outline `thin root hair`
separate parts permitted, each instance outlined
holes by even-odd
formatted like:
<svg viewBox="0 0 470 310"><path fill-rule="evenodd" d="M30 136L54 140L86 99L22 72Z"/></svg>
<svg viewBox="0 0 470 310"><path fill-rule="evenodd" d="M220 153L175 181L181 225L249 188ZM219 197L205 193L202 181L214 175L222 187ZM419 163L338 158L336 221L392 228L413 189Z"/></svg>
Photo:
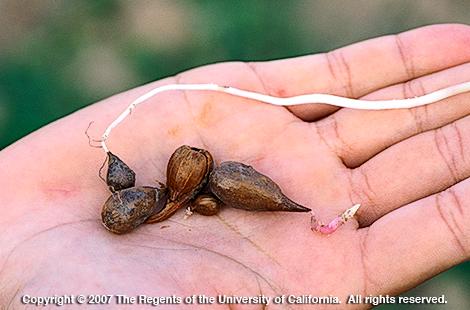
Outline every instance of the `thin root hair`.
<svg viewBox="0 0 470 310"><path fill-rule="evenodd" d="M108 157L109 158L107 155L101 166L99 170L98 177L99 175L99 177L103 182L107 184L106 180L105 179L102 175L102 171L105 165L108 161Z"/></svg>
<svg viewBox="0 0 470 310"><path fill-rule="evenodd" d="M94 122L95 121L91 121L88 126L86 130L85 131L85 135L86 135L88 139L88 143L90 147L97 148L103 148L102 145L94 145L91 143L100 143L104 140L100 139L95 139L91 138L88 132L91 126Z"/></svg>

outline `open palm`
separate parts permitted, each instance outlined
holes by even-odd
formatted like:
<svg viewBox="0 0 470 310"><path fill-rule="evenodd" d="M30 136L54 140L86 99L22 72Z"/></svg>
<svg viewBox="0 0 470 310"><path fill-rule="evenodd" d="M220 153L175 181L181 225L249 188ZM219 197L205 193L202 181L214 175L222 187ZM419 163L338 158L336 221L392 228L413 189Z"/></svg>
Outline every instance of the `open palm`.
<svg viewBox="0 0 470 310"><path fill-rule="evenodd" d="M217 216L205 217L196 214L185 220L181 210L168 220L157 224L144 225L128 235L112 235L100 225L100 208L110 193L97 175L104 157L102 150L90 148L84 132L90 121L95 121L89 133L98 138L109 123L137 96L158 85L174 83L215 83L280 96L319 92L371 99L401 98L419 95L466 80L470 77L469 26L448 25L428 27L401 34L367 41L324 54L264 63L225 63L200 68L112 97L43 128L0 153L2 199L0 225L0 305L20 306L21 295L114 294L159 296L224 295L252 296L263 295L287 295L338 296L344 305L349 294L397 294L468 258L470 254L470 179L470 117L470 94L459 95L429 106L406 110L380 111L360 111L316 105L287 109L223 94L207 92L167 92L151 99L133 112L113 133L108 141L109 148L137 172L137 185L155 185L157 181L165 182L165 170L169 155L179 146L185 144L209 150L217 163L234 160L249 164L278 183L289 198L314 210L318 218L327 221L355 203L362 203L358 218L328 237L310 231L310 215L304 213L254 212L225 208Z"/></svg>

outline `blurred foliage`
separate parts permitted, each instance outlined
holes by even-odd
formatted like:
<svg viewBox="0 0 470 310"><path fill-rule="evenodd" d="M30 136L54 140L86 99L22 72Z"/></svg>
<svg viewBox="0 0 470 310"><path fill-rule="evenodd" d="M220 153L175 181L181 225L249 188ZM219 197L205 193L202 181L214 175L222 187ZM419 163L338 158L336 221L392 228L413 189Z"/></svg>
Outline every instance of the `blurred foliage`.
<svg viewBox="0 0 470 310"><path fill-rule="evenodd" d="M0 0L0 149L44 125L98 100L114 93L200 65L227 60L264 60L289 57L324 51L368 38L401 31L426 24L446 22L470 22L470 5L464 1L408 1L404 0L360 1L309 1L265 0L241 1L219 0L179 1L148 1L84 0L80 1L38 0ZM465 263L415 289L411 294L441 295L446 287L441 283L459 283L458 287L465 292L469 291L470 264ZM470 308L469 298L464 296L463 304Z"/></svg>
<svg viewBox="0 0 470 310"><path fill-rule="evenodd" d="M200 65L227 60L264 60L289 57L323 51L367 38L404 30L428 23L445 22L463 22L470 19L464 2L446 1L282 1L259 0L255 1L208 0L192 1L146 1L86 0L78 1L34 0L30 1L0 0L0 145L1 149L37 128L86 105L117 92Z"/></svg>

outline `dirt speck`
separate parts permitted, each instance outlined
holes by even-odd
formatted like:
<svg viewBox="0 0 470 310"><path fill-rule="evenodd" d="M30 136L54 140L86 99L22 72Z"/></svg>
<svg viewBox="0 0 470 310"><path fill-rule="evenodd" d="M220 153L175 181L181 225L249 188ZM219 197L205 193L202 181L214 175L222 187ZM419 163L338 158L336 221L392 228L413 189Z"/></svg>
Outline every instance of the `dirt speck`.
<svg viewBox="0 0 470 310"><path fill-rule="evenodd" d="M167 130L168 135L174 138L179 136L181 131L181 130L180 126L175 126Z"/></svg>
<svg viewBox="0 0 470 310"><path fill-rule="evenodd" d="M198 122L200 126L205 127L209 127L212 123L213 120L212 115L213 109L212 102L210 101L206 101L203 106L197 118L197 122Z"/></svg>

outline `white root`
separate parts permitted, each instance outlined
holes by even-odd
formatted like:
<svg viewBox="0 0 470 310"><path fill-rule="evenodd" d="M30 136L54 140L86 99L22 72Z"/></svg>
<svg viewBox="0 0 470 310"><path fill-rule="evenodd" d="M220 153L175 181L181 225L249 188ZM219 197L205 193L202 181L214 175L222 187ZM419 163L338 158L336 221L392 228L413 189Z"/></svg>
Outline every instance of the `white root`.
<svg viewBox="0 0 470 310"><path fill-rule="evenodd" d="M470 91L470 82L466 82L435 91L426 95L408 99L386 100L361 100L326 94L308 94L282 98L239 89L227 86L221 86L214 84L171 84L158 87L153 89L137 98L107 127L100 140L102 148L106 153L109 152L106 142L112 130L116 127L140 104L159 93L172 90L182 90L186 91L190 90L209 91L213 91L225 93L244 98L251 99L274 105L283 106L289 106L305 104L327 104L339 107L356 109L373 110L399 109L416 107L433 103L458 94Z"/></svg>

